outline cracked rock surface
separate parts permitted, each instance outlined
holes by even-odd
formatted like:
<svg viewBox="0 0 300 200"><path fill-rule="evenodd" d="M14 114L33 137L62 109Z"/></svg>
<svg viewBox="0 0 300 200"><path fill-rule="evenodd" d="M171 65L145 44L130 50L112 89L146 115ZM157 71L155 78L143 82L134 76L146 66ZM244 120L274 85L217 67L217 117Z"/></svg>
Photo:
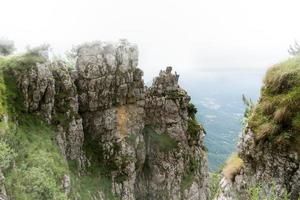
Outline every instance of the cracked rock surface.
<svg viewBox="0 0 300 200"><path fill-rule="evenodd" d="M69 69L64 62L42 62L15 74L18 78L18 86L24 98L24 107L26 112L39 114L50 124L55 125L57 131L56 140L65 159L75 161L81 172L90 167L106 169L112 183L112 193L119 199L125 200L148 199L177 200L181 199L194 200L204 200L208 198L208 173L206 156L203 143L205 133L201 125L196 123L194 133L190 134L188 126L189 120L196 120L189 115L188 107L191 99L187 94L178 84L179 75L172 73L172 68L168 67L155 78L151 87L145 87L143 79L143 72L138 67L138 51L136 46L129 43L124 39L116 43L97 42L84 44L78 47L76 69ZM72 184L67 174L64 178L63 186L68 193ZM99 199L106 199L105 195L99 187Z"/></svg>

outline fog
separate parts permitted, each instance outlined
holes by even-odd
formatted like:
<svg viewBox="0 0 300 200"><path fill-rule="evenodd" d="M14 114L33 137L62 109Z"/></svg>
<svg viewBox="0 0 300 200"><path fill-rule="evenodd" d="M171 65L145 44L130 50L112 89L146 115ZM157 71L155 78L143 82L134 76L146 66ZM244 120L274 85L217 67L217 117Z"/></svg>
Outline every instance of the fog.
<svg viewBox="0 0 300 200"><path fill-rule="evenodd" d="M296 0L188 0L181 1L175 0L105 0L29 0L25 1L11 0L1 0L0 25L0 35L15 41L16 46L21 52L28 45L34 46L43 43L49 43L52 47L53 51L57 53L63 53L74 45L87 41L100 40L116 41L120 38L125 38L139 46L140 54L140 66L144 71L147 82L164 67L171 64L181 75L198 77L203 71L216 72L220 71L241 70L264 70L269 66L288 57L287 48L295 40L300 38L300 27L298 23L300 16L300 1Z"/></svg>

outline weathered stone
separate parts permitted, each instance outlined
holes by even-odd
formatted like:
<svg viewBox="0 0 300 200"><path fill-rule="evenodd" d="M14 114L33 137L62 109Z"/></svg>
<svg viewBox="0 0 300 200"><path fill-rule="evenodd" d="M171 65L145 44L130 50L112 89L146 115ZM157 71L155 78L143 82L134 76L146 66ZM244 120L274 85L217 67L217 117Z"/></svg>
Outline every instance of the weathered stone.
<svg viewBox="0 0 300 200"><path fill-rule="evenodd" d="M172 68L168 67L155 79L153 85L148 89L144 86L143 73L137 66L138 62L138 51L136 46L128 43L125 39L117 43L98 42L81 45L78 50L76 70L68 69L64 62L44 62L31 67L19 75L19 87L24 98L24 105L26 112L34 112L39 114L50 124L54 125L57 130L56 139L62 154L68 160L76 161L80 171L84 171L89 164L96 168L105 169L106 176L112 180L112 193L123 200L150 199L174 200L181 199L194 200L199 199L204 200L208 198L208 174L206 156L203 143L204 131L200 125L195 135L191 136L188 131L188 120L192 120L188 114L189 96L178 84L178 75L172 73ZM71 185L69 175L66 174L62 179L62 187L68 195ZM106 199L105 193L99 188L99 194L91 194L91 199ZM152 130L154 134L148 132Z"/></svg>

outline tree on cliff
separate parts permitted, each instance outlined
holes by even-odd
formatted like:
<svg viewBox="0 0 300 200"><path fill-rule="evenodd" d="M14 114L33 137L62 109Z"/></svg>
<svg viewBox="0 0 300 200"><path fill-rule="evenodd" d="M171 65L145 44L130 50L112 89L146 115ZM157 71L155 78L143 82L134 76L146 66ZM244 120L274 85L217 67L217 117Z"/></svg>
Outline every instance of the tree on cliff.
<svg viewBox="0 0 300 200"><path fill-rule="evenodd" d="M0 38L0 55L6 56L11 54L15 51L14 42L11 40L6 39L4 38Z"/></svg>

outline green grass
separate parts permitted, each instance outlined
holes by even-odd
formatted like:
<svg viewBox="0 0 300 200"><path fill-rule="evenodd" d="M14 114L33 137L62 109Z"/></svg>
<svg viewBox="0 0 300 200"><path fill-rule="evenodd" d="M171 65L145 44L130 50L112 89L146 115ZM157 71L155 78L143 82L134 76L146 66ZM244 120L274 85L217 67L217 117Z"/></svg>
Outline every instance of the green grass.
<svg viewBox="0 0 300 200"><path fill-rule="evenodd" d="M275 182L272 182L272 184L273 185L269 186L268 194L265 193L264 186L266 186L266 183L257 182L254 186L249 187L247 190L249 200L288 200L289 198L289 197L286 191L285 192L282 197L279 197L277 193L276 195L275 188Z"/></svg>
<svg viewBox="0 0 300 200"><path fill-rule="evenodd" d="M296 139L299 135L300 131L300 79L300 57L298 56L276 65L269 69L264 80L264 86L261 90L261 97L259 102L254 108L252 113L249 117L248 124L250 128L254 131L257 140L268 140L277 145L295 146L300 144Z"/></svg>
<svg viewBox="0 0 300 200"><path fill-rule="evenodd" d="M1 127L1 141L5 141L6 147L14 152L14 167L11 167L5 171L5 184L8 196L12 199L19 200L44 199L42 200L53 199L62 200L67 198L61 187L61 182L64 175L69 173L68 165L62 156L55 142L55 130L50 126L43 122L43 120L33 114L24 113L22 101L22 97L16 86L17 74L21 73L31 67L35 67L36 61L41 62L42 60L35 56L27 55L22 56L10 57L0 59L0 112L2 116L4 115L8 116L8 122L1 121L6 125Z"/></svg>
<svg viewBox="0 0 300 200"><path fill-rule="evenodd" d="M219 191L219 185L221 177L219 173L210 173L210 180L209 187L210 193L209 200L213 200L218 193Z"/></svg>
<svg viewBox="0 0 300 200"><path fill-rule="evenodd" d="M102 167L91 167L87 169L87 173L82 175L78 175L76 172L76 168L74 164L70 163L69 164L71 171L71 180L72 184L71 193L70 199L75 199L79 197L84 200L92 199L93 197L97 197L99 191L101 188L101 190L105 196L105 199L110 200L114 200L117 198L113 195L112 190L112 182L110 177L106 175L106 170L101 168Z"/></svg>
<svg viewBox="0 0 300 200"><path fill-rule="evenodd" d="M144 134L148 136L148 138L152 141L150 142L158 147L158 149L159 149L164 152L168 152L172 150L177 147L178 142L169 135L166 133L159 133L155 132L153 128L151 126L147 125L146 125L144 129Z"/></svg>

